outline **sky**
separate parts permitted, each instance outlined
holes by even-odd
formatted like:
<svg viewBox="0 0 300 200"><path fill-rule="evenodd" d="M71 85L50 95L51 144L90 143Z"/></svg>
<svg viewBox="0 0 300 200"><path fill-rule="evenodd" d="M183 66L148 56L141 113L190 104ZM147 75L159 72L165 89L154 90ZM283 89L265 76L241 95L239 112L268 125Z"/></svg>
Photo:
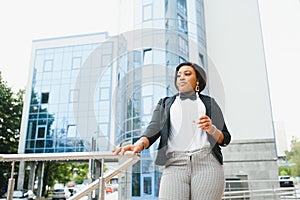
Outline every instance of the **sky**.
<svg viewBox="0 0 300 200"><path fill-rule="evenodd" d="M24 89L27 83L31 54L32 40L90 33L109 31L110 36L118 32L118 17L115 18L118 8L116 3L120 0L101 1L97 0L12 0L7 1L0 0L0 70L4 79L13 90ZM274 121L283 124L288 143L294 135L300 137L299 130L300 96L298 86L300 86L300 79L298 74L300 65L300 0L258 0L261 14L262 32L263 36L272 108L272 112Z"/></svg>

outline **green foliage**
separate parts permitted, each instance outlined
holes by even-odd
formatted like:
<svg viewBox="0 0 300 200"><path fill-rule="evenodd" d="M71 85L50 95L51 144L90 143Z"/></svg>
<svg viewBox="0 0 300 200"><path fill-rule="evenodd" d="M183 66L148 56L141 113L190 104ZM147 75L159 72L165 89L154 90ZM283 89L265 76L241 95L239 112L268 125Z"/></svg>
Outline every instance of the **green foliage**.
<svg viewBox="0 0 300 200"><path fill-rule="evenodd" d="M22 116L23 98L24 90L20 90L15 94L9 86L8 88L7 82L3 80L0 71L0 153L3 154L13 153L17 153L20 134L21 116ZM2 188L7 188L7 180L10 174L11 167L10 163L0 163L0 193ZM17 170L18 165L15 169Z"/></svg>
<svg viewBox="0 0 300 200"><path fill-rule="evenodd" d="M76 184L82 184L83 181L87 179L88 174L89 164L87 163L80 163L78 167L74 169L75 175L73 179L73 180L75 183Z"/></svg>
<svg viewBox="0 0 300 200"><path fill-rule="evenodd" d="M70 162L46 162L45 165L44 174L44 178L43 182L45 183L44 186L48 185L52 187L57 183L61 183L66 185L68 182L82 183L82 181L87 179L88 169L88 163Z"/></svg>
<svg viewBox="0 0 300 200"><path fill-rule="evenodd" d="M299 140L296 138L294 136L291 142L291 151L287 152L286 151L287 159L288 161L295 164L296 165L291 166L291 176L296 177L296 176L300 176L300 140Z"/></svg>
<svg viewBox="0 0 300 200"><path fill-rule="evenodd" d="M291 174L291 170L289 166L280 166L279 169L279 176L286 176Z"/></svg>
<svg viewBox="0 0 300 200"><path fill-rule="evenodd" d="M0 71L0 129L0 153L17 153L19 139L20 133L20 128L22 112L23 102L23 98L24 90L19 90L19 93L14 94L11 88L7 86L7 83L3 80Z"/></svg>
<svg viewBox="0 0 300 200"><path fill-rule="evenodd" d="M279 174L287 172L286 173L291 176L294 177L300 176L300 140L299 140L295 137L294 136L291 142L291 149L292 150L284 152L286 153L286 160L289 162L295 164L291 166L279 167ZM286 172L283 172L284 171Z"/></svg>

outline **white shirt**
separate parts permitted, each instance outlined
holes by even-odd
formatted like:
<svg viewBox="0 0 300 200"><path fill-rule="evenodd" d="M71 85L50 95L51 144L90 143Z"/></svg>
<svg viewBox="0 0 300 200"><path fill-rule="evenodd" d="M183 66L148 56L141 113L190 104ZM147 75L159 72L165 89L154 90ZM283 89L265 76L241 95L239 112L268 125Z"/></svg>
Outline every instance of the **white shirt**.
<svg viewBox="0 0 300 200"><path fill-rule="evenodd" d="M199 128L198 129L198 124L195 123L199 121L200 116L205 115L206 111L205 105L199 97L194 101L189 99L181 100L178 95L175 100L170 109L170 135L168 141L168 148L167 152L180 151L192 151L201 148L205 146L210 146L210 144L207 137L207 133Z"/></svg>

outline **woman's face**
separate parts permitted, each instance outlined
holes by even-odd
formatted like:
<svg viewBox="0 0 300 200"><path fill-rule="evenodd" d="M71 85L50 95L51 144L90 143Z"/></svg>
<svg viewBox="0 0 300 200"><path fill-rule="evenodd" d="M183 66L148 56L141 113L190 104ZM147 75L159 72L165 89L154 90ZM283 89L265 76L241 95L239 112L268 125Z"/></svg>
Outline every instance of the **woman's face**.
<svg viewBox="0 0 300 200"><path fill-rule="evenodd" d="M180 68L177 73L177 79L176 83L177 87L180 92L190 92L194 91L194 87L195 88L197 83L197 79L195 71L192 66L183 65L185 66L180 67Z"/></svg>

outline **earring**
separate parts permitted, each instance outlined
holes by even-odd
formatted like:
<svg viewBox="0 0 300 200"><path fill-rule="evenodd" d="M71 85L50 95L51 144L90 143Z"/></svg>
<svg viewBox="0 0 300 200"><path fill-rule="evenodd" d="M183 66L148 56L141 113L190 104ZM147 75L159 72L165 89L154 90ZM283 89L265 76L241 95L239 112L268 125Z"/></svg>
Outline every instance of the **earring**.
<svg viewBox="0 0 300 200"><path fill-rule="evenodd" d="M197 84L195 88L195 91L198 92L199 92L200 88L199 87L199 82L197 82Z"/></svg>

